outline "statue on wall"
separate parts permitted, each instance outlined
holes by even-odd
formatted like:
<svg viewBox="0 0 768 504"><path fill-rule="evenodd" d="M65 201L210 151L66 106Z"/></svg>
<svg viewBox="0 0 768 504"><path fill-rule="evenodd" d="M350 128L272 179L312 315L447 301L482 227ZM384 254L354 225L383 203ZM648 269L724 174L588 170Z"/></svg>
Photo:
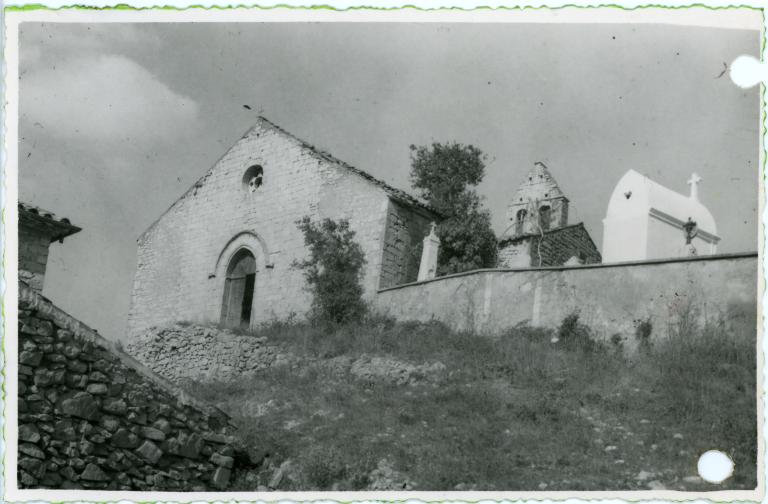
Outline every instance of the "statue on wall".
<svg viewBox="0 0 768 504"><path fill-rule="evenodd" d="M683 224L683 228L685 235L685 244L688 256L697 256L697 251L695 247L692 242L693 238L697 236L698 232L698 228L697 223L690 218L689 216L687 222Z"/></svg>

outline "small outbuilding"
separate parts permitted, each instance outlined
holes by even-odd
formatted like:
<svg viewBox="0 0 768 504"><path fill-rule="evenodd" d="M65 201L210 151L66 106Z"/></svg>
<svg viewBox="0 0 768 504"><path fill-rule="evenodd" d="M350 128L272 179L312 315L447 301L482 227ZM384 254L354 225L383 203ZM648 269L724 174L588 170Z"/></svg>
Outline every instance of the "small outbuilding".
<svg viewBox="0 0 768 504"><path fill-rule="evenodd" d="M603 223L604 228L602 254L603 262L617 262L715 254L720 238L717 234L715 219L710 212L699 200L698 185L702 180L695 172L689 181L690 192L688 196L676 192L633 170L629 170L618 182L611 196Z"/></svg>
<svg viewBox="0 0 768 504"><path fill-rule="evenodd" d="M58 218L53 213L30 204L18 202L18 241L19 245L18 266L19 280L25 283L35 291L42 292L46 270L50 244L57 241L62 243L65 238L78 232L82 229L74 225L66 218Z"/></svg>

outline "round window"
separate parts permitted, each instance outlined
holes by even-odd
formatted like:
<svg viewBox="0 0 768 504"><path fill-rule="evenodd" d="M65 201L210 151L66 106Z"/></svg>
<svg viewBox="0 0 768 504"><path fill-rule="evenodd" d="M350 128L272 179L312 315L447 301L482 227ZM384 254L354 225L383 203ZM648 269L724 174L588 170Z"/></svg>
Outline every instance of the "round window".
<svg viewBox="0 0 768 504"><path fill-rule="evenodd" d="M263 185L263 180L264 176L262 167L258 165L253 165L246 170L243 177L242 182L244 188L251 192L255 192L257 189Z"/></svg>

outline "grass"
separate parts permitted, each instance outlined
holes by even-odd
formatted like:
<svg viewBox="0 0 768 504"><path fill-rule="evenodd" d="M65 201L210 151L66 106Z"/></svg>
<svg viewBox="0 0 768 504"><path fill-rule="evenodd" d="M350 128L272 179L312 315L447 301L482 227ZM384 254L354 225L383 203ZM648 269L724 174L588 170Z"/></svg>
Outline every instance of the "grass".
<svg viewBox="0 0 768 504"><path fill-rule="evenodd" d="M374 472L383 460L393 469L392 485L407 484L418 490L476 489L481 490L587 490L646 489L652 480L670 489L706 490L755 488L756 484L756 365L754 333L734 333L721 323L697 326L694 316L682 316L679 325L660 337L648 338L649 326L638 331L639 351L624 352L616 339L613 344L595 342L589 329L573 314L555 332L521 325L495 338L453 331L439 323L400 323L374 316L358 324L315 326L294 321L273 322L254 333L305 359L307 366L273 368L233 383L192 384L197 392L232 413L247 443L269 455L260 473L236 482L242 490L266 484L284 460L292 460L290 474L280 482L280 490L330 489L363 490L371 485ZM440 381L401 386L358 379L316 364L341 355L354 359L364 354L385 356L414 364L439 361L448 366ZM695 475L698 455L711 448L728 452L737 464L734 476L719 486L682 479Z"/></svg>

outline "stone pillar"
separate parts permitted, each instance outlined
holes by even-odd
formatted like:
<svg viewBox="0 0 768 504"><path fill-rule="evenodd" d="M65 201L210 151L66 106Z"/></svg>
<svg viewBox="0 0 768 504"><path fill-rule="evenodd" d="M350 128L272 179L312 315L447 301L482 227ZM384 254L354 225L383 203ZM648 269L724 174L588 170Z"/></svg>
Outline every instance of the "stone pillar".
<svg viewBox="0 0 768 504"><path fill-rule="evenodd" d="M421 260L417 280L422 281L435 278L436 274L438 254L440 241L435 232L436 224L432 222L430 232L424 239Z"/></svg>

